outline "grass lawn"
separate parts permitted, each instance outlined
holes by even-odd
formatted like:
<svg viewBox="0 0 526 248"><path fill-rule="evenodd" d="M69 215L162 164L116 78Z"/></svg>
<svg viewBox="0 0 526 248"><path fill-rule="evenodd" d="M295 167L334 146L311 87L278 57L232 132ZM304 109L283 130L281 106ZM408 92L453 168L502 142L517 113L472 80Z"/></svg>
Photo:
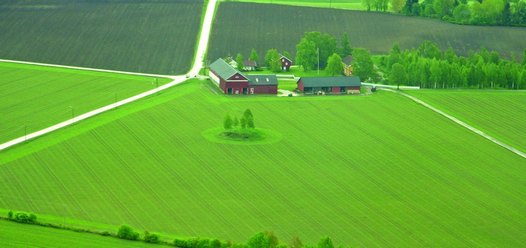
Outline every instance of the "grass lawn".
<svg viewBox="0 0 526 248"><path fill-rule="evenodd" d="M278 97L266 96L227 97L213 92L210 84L194 81L171 89L161 95L135 103L9 150L0 155L0 193L0 207L114 225L126 223L139 229L182 236L216 237L224 240L245 241L257 231L272 230L286 243L296 234L307 244L315 244L321 236L330 235L336 244L365 247L384 246L404 247L427 246L455 246L518 247L525 243L526 201L524 159L480 137L404 97L386 91L367 96ZM283 135L279 142L251 145L223 144L209 141L201 134L211 128L220 127L226 113L239 114L247 108L251 108L257 127L272 130Z"/></svg>
<svg viewBox="0 0 526 248"><path fill-rule="evenodd" d="M41 66L26 65L11 63L0 63L0 112L0 143L22 136L26 133L34 132L60 122L89 111L115 102L115 99L120 100L154 88L155 79L147 77L66 69ZM159 84L165 84L170 79L158 78Z"/></svg>
<svg viewBox="0 0 526 248"><path fill-rule="evenodd" d="M149 244L142 242L133 242L110 237L105 237L87 233L82 233L45 227L9 222L11 221L0 220L0 247L54 247L58 248L83 247L89 248L124 247L152 248L159 247L167 247L169 246L164 246Z"/></svg>
<svg viewBox="0 0 526 248"><path fill-rule="evenodd" d="M332 8L344 9L361 10L367 10L362 4L360 0L229 0L231 1L244 2L259 3L280 4L285 5L302 6L311 7Z"/></svg>
<svg viewBox="0 0 526 248"><path fill-rule="evenodd" d="M195 46L200 26L201 15L203 0L151 1L134 0L104 1L37 0L14 0L0 2L0 58L8 59L97 68L127 71L174 75L186 73L190 68L193 59Z"/></svg>
<svg viewBox="0 0 526 248"><path fill-rule="evenodd" d="M417 97L446 112L504 142L526 153L526 91L481 90L420 90L418 91L408 91L408 93Z"/></svg>
<svg viewBox="0 0 526 248"><path fill-rule="evenodd" d="M247 59L252 48L258 50L261 65L266 51L273 48L290 52L293 60L296 52L296 46L305 32L317 31L329 33L336 36L339 41L344 32L348 33L352 47L362 47L370 50L372 54L383 54L388 53L395 42L399 44L401 49L417 48L425 40L436 41L443 50L450 46L460 54L466 55L471 50L478 50L482 47L500 52L504 56L508 56L513 52L520 60L525 46L523 41L526 40L526 28L520 27L476 26L451 24L437 19L397 15L386 13L377 13L337 9L317 8L265 4L230 2L221 2L212 31L208 57L212 61L218 58L240 53Z"/></svg>

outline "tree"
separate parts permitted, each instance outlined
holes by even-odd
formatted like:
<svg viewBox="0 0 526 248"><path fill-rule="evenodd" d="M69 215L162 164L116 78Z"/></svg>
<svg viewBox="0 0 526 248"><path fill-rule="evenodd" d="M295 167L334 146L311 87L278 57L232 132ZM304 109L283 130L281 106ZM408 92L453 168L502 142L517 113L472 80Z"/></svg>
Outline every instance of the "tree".
<svg viewBox="0 0 526 248"><path fill-rule="evenodd" d="M13 211L11 210L9 211L7 217L8 215L8 219L13 219Z"/></svg>
<svg viewBox="0 0 526 248"><path fill-rule="evenodd" d="M253 48L251 51L249 59L250 61L257 62L259 60L259 56L256 50Z"/></svg>
<svg viewBox="0 0 526 248"><path fill-rule="evenodd" d="M278 240L276 236L273 233L269 232L261 232L251 237L247 243L247 247L250 248L275 248L278 244Z"/></svg>
<svg viewBox="0 0 526 248"><path fill-rule="evenodd" d="M397 85L397 89L399 89L399 85L404 83L405 82L407 77L406 72L404 66L399 63L395 63L392 67L391 72L389 75L389 79L390 83L395 84Z"/></svg>
<svg viewBox="0 0 526 248"><path fill-rule="evenodd" d="M387 69L390 70L391 70L392 65L396 63L400 63L401 61L401 52L398 43L394 43L390 52L387 63Z"/></svg>
<svg viewBox="0 0 526 248"><path fill-rule="evenodd" d="M291 58L291 54L287 51L282 51L282 55L285 57L289 58L290 59Z"/></svg>
<svg viewBox="0 0 526 248"><path fill-rule="evenodd" d="M458 6L454 8L453 13L453 17L455 21L462 23L469 23L469 22L471 18L471 10L467 4L459 4Z"/></svg>
<svg viewBox="0 0 526 248"><path fill-rule="evenodd" d="M122 225L119 229L117 233L117 237L123 239L134 240L138 240L139 238L139 233L134 231L131 227L124 225Z"/></svg>
<svg viewBox="0 0 526 248"><path fill-rule="evenodd" d="M451 12L452 13L455 1L453 0L434 0L433 3L433 7L437 16L441 18L445 16L451 16Z"/></svg>
<svg viewBox="0 0 526 248"><path fill-rule="evenodd" d="M325 237L321 238L319 242L318 241L318 245L317 248L334 248L333 242L332 241L330 237Z"/></svg>
<svg viewBox="0 0 526 248"><path fill-rule="evenodd" d="M340 43L339 54L342 58L344 57L352 54L352 50L349 38L347 33L345 32L342 36Z"/></svg>
<svg viewBox="0 0 526 248"><path fill-rule="evenodd" d="M232 129L233 123L233 121L230 115L228 114L227 114L224 119L224 121L223 126L225 130L229 130Z"/></svg>
<svg viewBox="0 0 526 248"><path fill-rule="evenodd" d="M329 56L336 52L337 46L336 38L330 34L317 32L306 32L303 37L315 44L315 50L319 51L319 59L320 67L323 68L327 65L325 63Z"/></svg>
<svg viewBox="0 0 526 248"><path fill-rule="evenodd" d="M368 50L361 48L357 48L353 50L353 60L352 64L353 70L353 74L358 76L360 77L362 81L368 80L370 78L372 79L376 77L376 73L374 69L374 65Z"/></svg>
<svg viewBox="0 0 526 248"><path fill-rule="evenodd" d="M526 69L523 69L521 74L520 75L517 88L520 89L525 89L526 87Z"/></svg>
<svg viewBox="0 0 526 248"><path fill-rule="evenodd" d="M526 48L525 48L523 53L523 57L522 62L521 64L524 65L526 65Z"/></svg>
<svg viewBox="0 0 526 248"><path fill-rule="evenodd" d="M232 127L238 127L239 125L239 119L236 117L235 116L232 123Z"/></svg>
<svg viewBox="0 0 526 248"><path fill-rule="evenodd" d="M326 73L331 76L340 75L342 74L344 69L341 57L338 54L334 53L333 55L328 58L327 66L326 69Z"/></svg>
<svg viewBox="0 0 526 248"><path fill-rule="evenodd" d="M302 38L300 42L296 47L297 50L296 55L296 62L297 64L302 66L305 72L306 71L311 70L314 66L316 62L317 58L316 47L315 43L305 38Z"/></svg>
<svg viewBox="0 0 526 248"><path fill-rule="evenodd" d="M144 242L151 243L160 243L160 239L159 235L154 233L150 233L147 231L145 231L144 236Z"/></svg>
<svg viewBox="0 0 526 248"><path fill-rule="evenodd" d="M393 12L398 13L400 13L404 7L405 3L405 0L390 0L391 4L391 9L392 7Z"/></svg>
<svg viewBox="0 0 526 248"><path fill-rule="evenodd" d="M371 7L372 7L375 0L361 0L362 5L367 8L367 11L371 11Z"/></svg>
<svg viewBox="0 0 526 248"><path fill-rule="evenodd" d="M278 53L277 49L269 49L266 54L265 57L265 63L268 68L270 68L273 60L277 57L279 58L279 51Z"/></svg>
<svg viewBox="0 0 526 248"><path fill-rule="evenodd" d="M238 53L236 57L237 68L239 71L243 70L244 66L244 59L242 55L243 54Z"/></svg>
<svg viewBox="0 0 526 248"><path fill-rule="evenodd" d="M255 127L254 121L253 117L249 117L248 119L247 117L247 128L249 128L254 129Z"/></svg>
<svg viewBox="0 0 526 248"><path fill-rule="evenodd" d="M247 119L243 116L240 120L240 124L242 129L245 129L247 126Z"/></svg>
<svg viewBox="0 0 526 248"><path fill-rule="evenodd" d="M437 44L433 42L427 40L425 41L424 41L418 49L419 55L427 58L431 58L440 59L441 57L441 51Z"/></svg>

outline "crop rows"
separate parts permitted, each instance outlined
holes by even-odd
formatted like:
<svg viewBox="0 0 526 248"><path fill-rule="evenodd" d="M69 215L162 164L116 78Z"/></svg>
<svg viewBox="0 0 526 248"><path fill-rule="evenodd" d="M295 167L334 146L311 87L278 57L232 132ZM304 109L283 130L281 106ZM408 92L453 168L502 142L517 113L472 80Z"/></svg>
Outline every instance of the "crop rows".
<svg viewBox="0 0 526 248"><path fill-rule="evenodd" d="M444 49L451 45L458 53L467 54L469 50L477 50L481 47L500 52L503 56L509 56L511 52L520 58L525 48L526 28L457 25L444 22L438 20L381 13L370 13L362 11L338 10L334 9L299 7L279 5L246 3L233 3L225 2L220 5L212 32L209 56L210 60L229 55L234 56L238 53L242 53L245 57L249 56L250 51L253 47L259 52L261 63L267 49L274 48L289 51L294 58L296 46L305 32L316 31L330 33L340 38L343 33L348 32L352 47L364 47L376 54L388 53L394 42L398 42L402 49L418 47L424 40L430 40L436 42Z"/></svg>
<svg viewBox="0 0 526 248"><path fill-rule="evenodd" d="M6 142L11 139L23 136L26 132L31 133L97 108L151 89L155 86L155 79L146 77L84 71L7 63L0 63L0 117L0 143ZM170 80L168 79L159 79L159 85Z"/></svg>
<svg viewBox="0 0 526 248"><path fill-rule="evenodd" d="M511 145L526 153L526 133L524 129L526 126L526 92L522 91L474 91L470 90L446 91L422 91L408 92L440 109L449 113L495 137Z"/></svg>
<svg viewBox="0 0 526 248"><path fill-rule="evenodd" d="M160 97L187 92L153 108L133 113L50 147L0 166L0 192L11 192L0 197L1 207L51 214L114 225L128 224L140 229L182 236L197 236L244 241L257 231L272 230L285 242L297 235L306 243L315 243L321 236L330 235L339 244L358 246L500 246L504 245L519 246L523 243L525 196L520 179L525 177L522 159L440 116L396 94L381 92L372 96L280 98L268 97L226 97L211 94L205 84L195 82L182 85ZM211 143L201 136L202 131L219 126L226 112L237 115L249 107L254 114L257 126L277 131L284 135L279 143L259 145L234 145ZM90 123L80 123L74 128L82 128ZM52 137L42 137L39 142L47 142Z"/></svg>
<svg viewBox="0 0 526 248"><path fill-rule="evenodd" d="M200 23L200 17L202 9L202 0L152 1L127 0L123 1L104 1L30 0L19 3L0 3L0 45L0 58L36 62L137 72L143 72L172 75L185 73L191 66Z"/></svg>

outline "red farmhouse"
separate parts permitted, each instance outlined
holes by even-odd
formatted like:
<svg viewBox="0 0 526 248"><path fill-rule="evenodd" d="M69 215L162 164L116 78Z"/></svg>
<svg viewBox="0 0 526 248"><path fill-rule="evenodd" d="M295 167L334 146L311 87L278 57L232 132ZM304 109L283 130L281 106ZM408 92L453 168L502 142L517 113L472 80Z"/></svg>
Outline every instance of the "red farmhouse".
<svg viewBox="0 0 526 248"><path fill-rule="evenodd" d="M289 71L292 64L292 60L282 55L280 55L280 58L282 71Z"/></svg>
<svg viewBox="0 0 526 248"><path fill-rule="evenodd" d="M361 82L358 76L353 76L345 77L341 76L339 77L303 77L299 79L297 83L299 91L305 94L351 94L360 93Z"/></svg>
<svg viewBox="0 0 526 248"><path fill-rule="evenodd" d="M243 94L247 95L252 94L277 94L277 79L275 75L251 75L247 76L243 74L235 69L222 59L218 59L210 65L210 79L219 86L225 94Z"/></svg>

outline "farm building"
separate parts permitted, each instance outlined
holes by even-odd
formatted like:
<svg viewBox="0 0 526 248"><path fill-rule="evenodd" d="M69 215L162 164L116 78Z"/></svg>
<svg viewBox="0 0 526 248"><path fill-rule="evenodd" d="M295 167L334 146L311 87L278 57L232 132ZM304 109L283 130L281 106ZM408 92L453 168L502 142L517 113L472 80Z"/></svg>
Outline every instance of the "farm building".
<svg viewBox="0 0 526 248"><path fill-rule="evenodd" d="M297 83L299 91L305 94L355 94L360 92L361 83L360 78L356 76L352 76L346 77L341 76L339 77L303 77L299 79Z"/></svg>
<svg viewBox="0 0 526 248"><path fill-rule="evenodd" d="M220 89L226 94L243 94L247 95L252 94L277 94L277 79L275 75L251 75L247 76L237 70L230 65L223 59L218 59L210 65L210 79L219 86Z"/></svg>
<svg viewBox="0 0 526 248"><path fill-rule="evenodd" d="M256 70L257 66L257 62L256 61L246 60L245 59L243 66L243 70L248 71L252 71Z"/></svg>
<svg viewBox="0 0 526 248"><path fill-rule="evenodd" d="M286 57L285 56L280 54L280 58L282 71L289 71L292 64L292 60Z"/></svg>
<svg viewBox="0 0 526 248"><path fill-rule="evenodd" d="M346 56L342 59L342 62L344 66L344 74L347 76L351 76L352 74L352 65L353 57L350 55Z"/></svg>

